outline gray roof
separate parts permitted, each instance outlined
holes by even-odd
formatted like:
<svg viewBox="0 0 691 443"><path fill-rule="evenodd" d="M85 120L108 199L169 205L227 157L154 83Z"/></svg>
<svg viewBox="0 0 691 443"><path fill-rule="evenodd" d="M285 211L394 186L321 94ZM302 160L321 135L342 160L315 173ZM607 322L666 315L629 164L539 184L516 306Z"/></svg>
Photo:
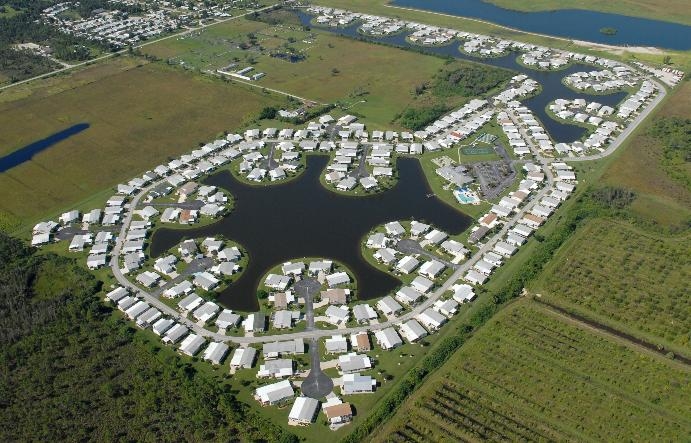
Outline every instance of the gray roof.
<svg viewBox="0 0 691 443"><path fill-rule="evenodd" d="M347 380L344 376L343 385L343 394L349 394L363 392L372 392L372 378L369 376L365 376L358 374L351 374L354 376L352 378L348 377Z"/></svg>
<svg viewBox="0 0 691 443"><path fill-rule="evenodd" d="M281 310L274 313L274 317L273 321L274 327L279 329L292 327L292 323L293 315L290 311L285 310Z"/></svg>
<svg viewBox="0 0 691 443"><path fill-rule="evenodd" d="M303 339L297 339L286 341L268 343L264 343L262 352L265 356L276 353L277 354L300 354L304 353L304 348L305 348Z"/></svg>
<svg viewBox="0 0 691 443"><path fill-rule="evenodd" d="M289 414L289 419L301 422L310 422L313 420L319 406L319 402L315 399L307 397L297 397Z"/></svg>
<svg viewBox="0 0 691 443"><path fill-rule="evenodd" d="M377 304L382 311L388 310L392 312L396 312L402 309L402 306L395 300L390 296L386 296L380 300ZM383 306L386 309L382 309Z"/></svg>
<svg viewBox="0 0 691 443"><path fill-rule="evenodd" d="M114 302L117 302L123 298L128 295L128 291L126 288L122 287L118 287L106 295L107 298Z"/></svg>
<svg viewBox="0 0 691 443"><path fill-rule="evenodd" d="M204 337L195 334L189 334L183 341L180 346L180 351L188 355L192 356L196 354L203 345L205 341Z"/></svg>
<svg viewBox="0 0 691 443"><path fill-rule="evenodd" d="M410 339L414 339L418 337L422 337L427 335L427 331L418 323L418 321L411 319L404 323L404 326L411 332L416 336Z"/></svg>
<svg viewBox="0 0 691 443"><path fill-rule="evenodd" d="M338 365L343 373L351 373L359 371L366 370L371 368L371 361L367 355L360 355L353 353L348 354L340 356Z"/></svg>
<svg viewBox="0 0 691 443"><path fill-rule="evenodd" d="M163 319L159 319L152 327L153 332L160 336L173 326L175 323L172 319L164 318Z"/></svg>
<svg viewBox="0 0 691 443"><path fill-rule="evenodd" d="M230 326L237 326L242 318L239 315L234 313L230 310L224 309L219 315L216 320L216 325L221 328L226 328Z"/></svg>
<svg viewBox="0 0 691 443"><path fill-rule="evenodd" d="M212 342L205 351L204 355L204 359L210 361L214 363L220 363L223 359L227 353L229 348L227 344L219 342Z"/></svg>
<svg viewBox="0 0 691 443"><path fill-rule="evenodd" d="M189 332L189 329L185 326L181 324L176 324L167 331L164 340L166 342L175 343L181 339L185 335Z"/></svg>
<svg viewBox="0 0 691 443"><path fill-rule="evenodd" d="M231 365L238 367L243 367L247 368L251 367L255 359L257 351L254 347L248 347L246 348L240 348L236 349L234 353L231 361Z"/></svg>

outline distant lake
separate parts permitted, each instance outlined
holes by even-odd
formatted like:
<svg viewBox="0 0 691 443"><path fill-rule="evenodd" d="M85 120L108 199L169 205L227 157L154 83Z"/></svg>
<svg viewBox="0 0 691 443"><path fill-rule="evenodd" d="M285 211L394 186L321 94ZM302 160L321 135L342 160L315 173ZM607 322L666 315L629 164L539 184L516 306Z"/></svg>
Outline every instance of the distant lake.
<svg viewBox="0 0 691 443"><path fill-rule="evenodd" d="M599 43L626 46L652 46L680 50L691 50L691 26L674 23L600 12L574 9L538 12L522 12L505 9L481 0L391 0L392 5L425 10L459 16L479 19L525 31ZM613 35L604 35L599 30L603 28L613 28L618 31Z"/></svg>
<svg viewBox="0 0 691 443"><path fill-rule="evenodd" d="M307 168L300 177L287 183L270 186L252 186L241 183L227 170L208 177L203 183L224 188L233 195L235 202L234 211L215 224L195 229L160 229L152 236L150 251L154 258L177 244L184 238L202 238L221 234L239 243L249 252L249 263L240 278L220 294L220 301L229 308L248 312L258 309L256 291L263 275L275 265L300 257L322 257L343 263L354 273L358 283L357 297L362 300L386 295L401 284L396 278L373 267L362 257L360 245L370 229L390 221L410 219L425 221L451 234L460 234L472 223L471 218L433 196L418 160L411 158L398 158L396 167L399 172L399 181L392 189L372 196L353 197L340 195L326 189L319 181L330 158L324 155L309 155L307 159Z"/></svg>
<svg viewBox="0 0 691 443"><path fill-rule="evenodd" d="M87 123L80 123L42 139L20 148L5 156L0 158L0 173L5 172L27 161L31 160L33 156L70 137L85 130L91 126Z"/></svg>

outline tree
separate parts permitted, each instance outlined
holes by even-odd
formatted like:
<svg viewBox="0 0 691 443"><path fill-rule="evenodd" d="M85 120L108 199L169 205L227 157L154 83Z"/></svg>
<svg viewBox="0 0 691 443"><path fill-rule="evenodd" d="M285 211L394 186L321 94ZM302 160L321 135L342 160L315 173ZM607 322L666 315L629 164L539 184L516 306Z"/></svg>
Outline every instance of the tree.
<svg viewBox="0 0 691 443"><path fill-rule="evenodd" d="M268 119L275 119L278 111L275 107L264 107L260 113L260 114L259 118L263 120Z"/></svg>

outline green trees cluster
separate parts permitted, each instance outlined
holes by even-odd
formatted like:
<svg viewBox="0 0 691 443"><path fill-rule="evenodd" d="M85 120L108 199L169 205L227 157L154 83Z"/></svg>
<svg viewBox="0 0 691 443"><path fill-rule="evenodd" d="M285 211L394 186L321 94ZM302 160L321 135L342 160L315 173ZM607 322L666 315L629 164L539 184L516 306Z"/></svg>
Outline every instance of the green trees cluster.
<svg viewBox="0 0 691 443"><path fill-rule="evenodd" d="M132 325L111 312L98 298L99 282L72 260L49 254L39 254L19 241L0 233L0 317L2 321L0 343L0 433L1 441L53 440L66 441L239 441L298 441L295 437L260 416L236 398L228 382L197 370L192 362L160 347L157 341L135 331Z"/></svg>
<svg viewBox="0 0 691 443"><path fill-rule="evenodd" d="M590 194L590 198L594 201L605 207L616 209L623 209L630 205L636 199L636 194L631 190L623 188L610 186L606 186L598 189L593 190Z"/></svg>
<svg viewBox="0 0 691 443"><path fill-rule="evenodd" d="M27 50L15 50L8 47L4 47L0 46L0 71L8 77L13 82L43 74L59 68L60 65L47 58L35 54Z"/></svg>
<svg viewBox="0 0 691 443"><path fill-rule="evenodd" d="M432 103L424 106L409 107L394 119L403 126L412 130L421 130L449 111L451 107L446 103L446 99L453 97L477 97L482 96L509 80L512 75L511 71L472 63L460 63L448 60L445 68L440 70L430 82L422 82L414 86L412 93L415 97L427 96Z"/></svg>
<svg viewBox="0 0 691 443"><path fill-rule="evenodd" d="M401 125L412 130L421 130L449 111L449 107L443 104L436 104L436 105L413 108L408 108L397 118Z"/></svg>
<svg viewBox="0 0 691 443"><path fill-rule="evenodd" d="M510 71L473 63L466 63L462 67L455 69L445 69L439 72L435 77L431 87L432 92L436 95L440 97L460 96L465 97L476 97L484 94L499 86L510 79L513 75Z"/></svg>
<svg viewBox="0 0 691 443"><path fill-rule="evenodd" d="M691 190L691 177L688 166L691 161L691 119L678 117L663 117L657 119L649 130L648 135L654 138L656 142L662 144L662 149L663 156L661 164L670 177L687 188Z"/></svg>

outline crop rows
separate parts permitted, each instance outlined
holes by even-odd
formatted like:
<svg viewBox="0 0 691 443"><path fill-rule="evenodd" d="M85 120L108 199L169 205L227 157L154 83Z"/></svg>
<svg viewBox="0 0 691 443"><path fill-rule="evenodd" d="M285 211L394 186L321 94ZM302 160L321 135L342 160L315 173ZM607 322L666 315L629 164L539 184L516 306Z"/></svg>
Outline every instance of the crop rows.
<svg viewBox="0 0 691 443"><path fill-rule="evenodd" d="M535 303L526 300L507 309L471 339L433 379L417 393L392 422L386 439L390 441L487 440L513 441L616 440L652 441L675 440L681 435L691 435L691 405L687 400L691 395L691 370L672 364L661 357L645 354L617 344L561 319Z"/></svg>
<svg viewBox="0 0 691 443"><path fill-rule="evenodd" d="M659 238L613 222L598 220L589 223L570 246L561 252L545 279L543 288L550 300L574 305L583 309L606 317L615 322L690 348L688 332L691 328L691 295L688 291L688 282L691 278L691 242L688 237L672 238Z"/></svg>

